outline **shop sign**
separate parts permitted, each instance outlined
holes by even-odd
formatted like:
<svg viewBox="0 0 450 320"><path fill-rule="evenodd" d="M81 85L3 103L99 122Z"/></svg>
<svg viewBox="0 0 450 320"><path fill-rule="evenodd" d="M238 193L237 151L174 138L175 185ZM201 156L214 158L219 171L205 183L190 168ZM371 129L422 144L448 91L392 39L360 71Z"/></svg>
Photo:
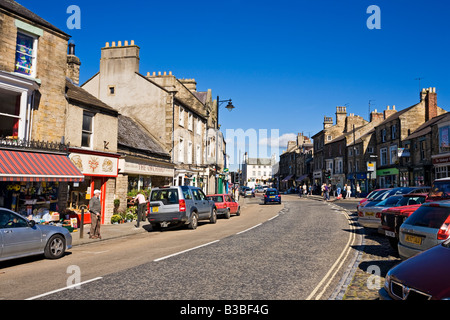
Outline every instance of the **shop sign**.
<svg viewBox="0 0 450 320"><path fill-rule="evenodd" d="M433 158L432 160L433 164L439 164L446 163L450 162L450 155L448 156L446 156L437 158Z"/></svg>
<svg viewBox="0 0 450 320"><path fill-rule="evenodd" d="M389 168L387 169L381 169L377 170L377 176L394 175L395 175L399 174L399 170L396 168Z"/></svg>
<svg viewBox="0 0 450 320"><path fill-rule="evenodd" d="M91 154L72 153L68 156L72 162L84 175L116 177L118 173L118 158L112 157L103 156Z"/></svg>
<svg viewBox="0 0 450 320"><path fill-rule="evenodd" d="M397 148L398 156L399 157L410 157L410 150L405 148Z"/></svg>
<svg viewBox="0 0 450 320"><path fill-rule="evenodd" d="M174 169L169 167L164 166L155 164L147 164L139 162L135 162L123 159L120 159L120 163L119 165L121 172L129 174L133 174L144 175L155 176L174 177Z"/></svg>

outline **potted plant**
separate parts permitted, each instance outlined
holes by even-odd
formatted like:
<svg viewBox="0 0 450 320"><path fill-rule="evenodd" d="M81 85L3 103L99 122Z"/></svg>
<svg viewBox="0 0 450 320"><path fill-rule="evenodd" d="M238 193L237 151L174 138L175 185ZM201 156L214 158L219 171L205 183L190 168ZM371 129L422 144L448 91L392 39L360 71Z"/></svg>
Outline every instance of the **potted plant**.
<svg viewBox="0 0 450 320"><path fill-rule="evenodd" d="M126 216L126 221L129 222L133 221L134 217L135 216L131 213L127 213Z"/></svg>
<svg viewBox="0 0 450 320"><path fill-rule="evenodd" d="M111 222L112 224L116 224L120 223L121 220L122 222L122 217L120 215L116 214L114 214L111 218Z"/></svg>

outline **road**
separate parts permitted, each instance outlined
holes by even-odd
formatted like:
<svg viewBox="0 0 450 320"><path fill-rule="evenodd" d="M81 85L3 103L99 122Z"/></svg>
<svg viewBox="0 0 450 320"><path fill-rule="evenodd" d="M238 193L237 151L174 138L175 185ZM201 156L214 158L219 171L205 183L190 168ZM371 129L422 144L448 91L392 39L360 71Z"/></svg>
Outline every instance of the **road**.
<svg viewBox="0 0 450 320"><path fill-rule="evenodd" d="M350 249L356 238L352 225L345 211L329 203L300 199L295 196L284 196L282 205L261 205L258 198L249 200L240 217L233 217L229 220L219 219L217 224L202 223L197 230L177 229L160 232L154 232L74 247L69 255L56 261L52 261L35 258L27 263L5 265L0 276L1 298L5 299L104 300L300 300L327 299L334 294L352 258ZM70 265L79 269L81 285L79 289L67 289L68 280L73 279L72 274L67 272Z"/></svg>

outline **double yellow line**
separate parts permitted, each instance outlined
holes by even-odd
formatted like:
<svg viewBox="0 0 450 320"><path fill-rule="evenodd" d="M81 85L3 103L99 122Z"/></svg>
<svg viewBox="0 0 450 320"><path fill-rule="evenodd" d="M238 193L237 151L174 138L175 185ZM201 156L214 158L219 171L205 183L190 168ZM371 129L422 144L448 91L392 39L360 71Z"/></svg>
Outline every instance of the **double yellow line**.
<svg viewBox="0 0 450 320"><path fill-rule="evenodd" d="M355 241L356 237L356 228L352 223L351 219L346 210L343 210L346 217L349 223L350 230L349 237L348 241L343 250L338 258L323 278L316 287L306 299L307 300L320 300L323 295L326 291L338 272L342 267L348 256L352 250L351 244Z"/></svg>

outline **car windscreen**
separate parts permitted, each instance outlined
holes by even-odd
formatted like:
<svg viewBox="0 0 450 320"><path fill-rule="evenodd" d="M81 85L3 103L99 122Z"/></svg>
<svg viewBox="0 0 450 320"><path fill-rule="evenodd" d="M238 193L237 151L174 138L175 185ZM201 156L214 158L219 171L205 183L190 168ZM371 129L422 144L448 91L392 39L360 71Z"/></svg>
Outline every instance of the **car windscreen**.
<svg viewBox="0 0 450 320"><path fill-rule="evenodd" d="M164 205L171 204L178 204L178 189L161 189L159 190L154 190L152 191L150 201L161 201Z"/></svg>
<svg viewBox="0 0 450 320"><path fill-rule="evenodd" d="M431 197L444 197L442 198L450 197L450 181L446 180L444 181L434 181L431 189L429 195Z"/></svg>
<svg viewBox="0 0 450 320"><path fill-rule="evenodd" d="M409 197L411 196L402 197L402 199L396 204L399 206L404 206L417 204L421 204L425 202L425 197L423 196L415 196Z"/></svg>
<svg viewBox="0 0 450 320"><path fill-rule="evenodd" d="M384 200L389 194L389 190L385 190L383 191L378 194L371 200L376 201Z"/></svg>
<svg viewBox="0 0 450 320"><path fill-rule="evenodd" d="M377 206L380 206L389 207L393 206L397 204L401 197L397 196L391 196L377 204Z"/></svg>
<svg viewBox="0 0 450 320"><path fill-rule="evenodd" d="M278 195L278 192L273 190L269 190L265 192L267 193L265 194L270 195Z"/></svg>
<svg viewBox="0 0 450 320"><path fill-rule="evenodd" d="M437 229L441 227L444 222L450 214L450 207L431 206L423 205L417 209L404 223L409 225L426 227L431 228L435 228Z"/></svg>
<svg viewBox="0 0 450 320"><path fill-rule="evenodd" d="M223 197L224 196L208 196L208 200L209 199L215 202L224 202Z"/></svg>

